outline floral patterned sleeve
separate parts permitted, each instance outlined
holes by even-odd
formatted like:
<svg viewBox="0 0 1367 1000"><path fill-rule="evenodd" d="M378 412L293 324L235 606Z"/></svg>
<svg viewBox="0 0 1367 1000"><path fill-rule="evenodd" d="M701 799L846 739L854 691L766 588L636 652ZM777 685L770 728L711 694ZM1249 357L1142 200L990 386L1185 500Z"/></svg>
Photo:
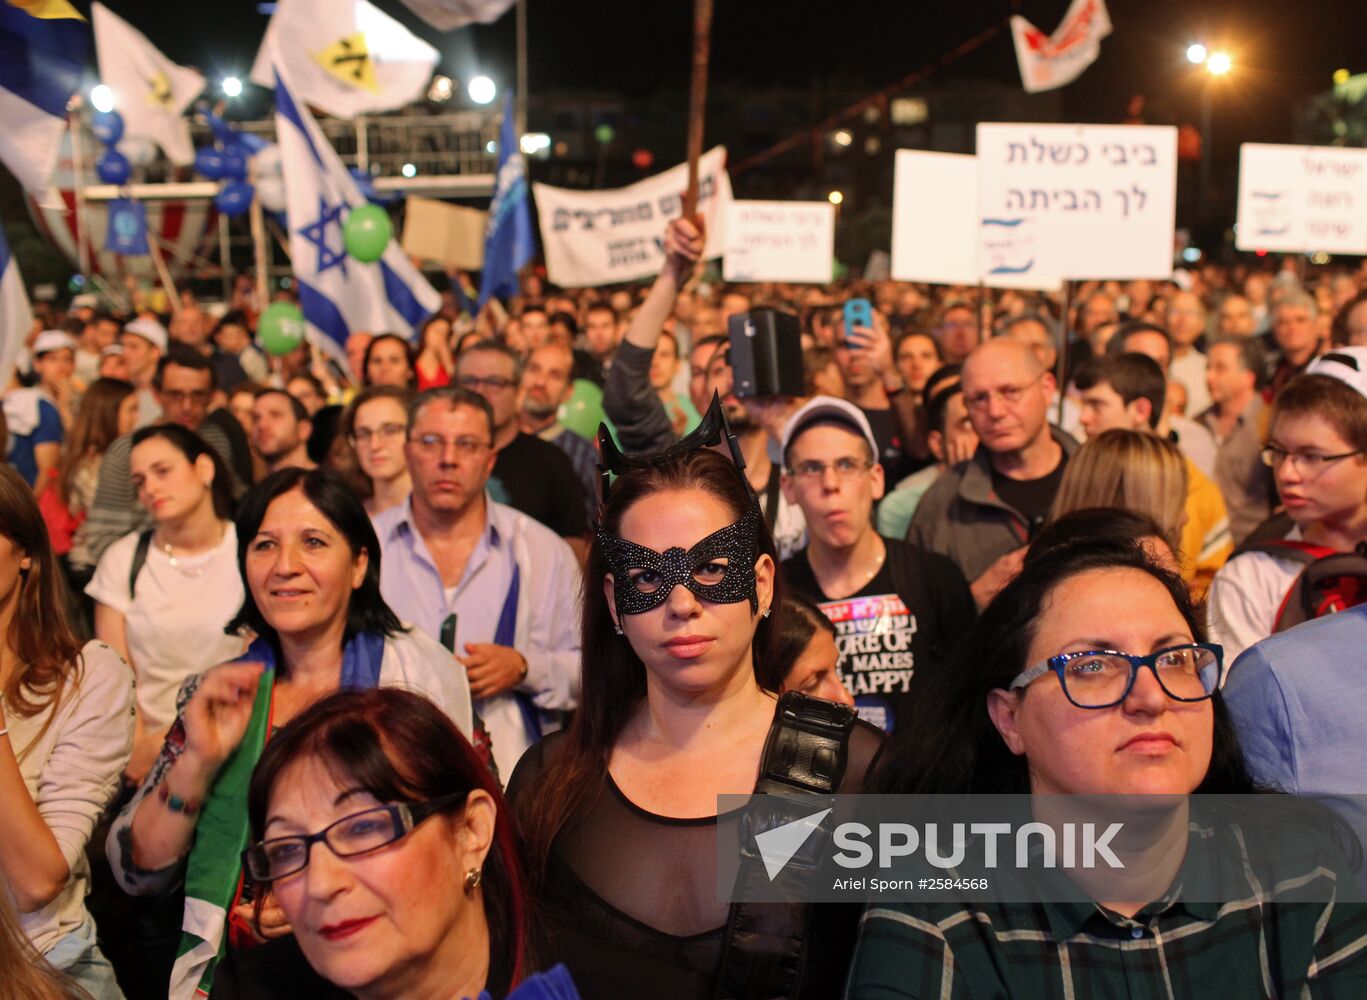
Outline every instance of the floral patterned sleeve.
<svg viewBox="0 0 1367 1000"><path fill-rule="evenodd" d="M125 892L135 896L165 896L174 891L182 881L185 861L184 857L160 869L151 870L138 867L133 860L132 830L133 820L142 801L155 790L184 750L185 733L182 715L184 709L202 681L204 674L194 674L183 682L177 696L175 721L168 732L160 752L144 781L113 822L106 843L106 854L114 875Z"/></svg>

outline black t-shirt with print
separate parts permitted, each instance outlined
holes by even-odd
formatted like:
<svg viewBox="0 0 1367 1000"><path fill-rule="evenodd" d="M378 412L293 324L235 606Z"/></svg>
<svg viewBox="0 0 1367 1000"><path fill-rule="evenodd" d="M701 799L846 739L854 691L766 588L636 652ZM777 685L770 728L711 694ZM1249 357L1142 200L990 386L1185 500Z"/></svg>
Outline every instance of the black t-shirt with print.
<svg viewBox="0 0 1367 1000"><path fill-rule="evenodd" d="M837 629L838 669L844 684L854 697L860 718L890 733L909 708L920 686L913 686L913 676L945 667L956 642L970 630L977 611L966 580L953 561L902 541L883 538L888 555L875 577L855 594L835 600L821 590L810 565L805 547L782 564L785 583L820 607Z"/></svg>

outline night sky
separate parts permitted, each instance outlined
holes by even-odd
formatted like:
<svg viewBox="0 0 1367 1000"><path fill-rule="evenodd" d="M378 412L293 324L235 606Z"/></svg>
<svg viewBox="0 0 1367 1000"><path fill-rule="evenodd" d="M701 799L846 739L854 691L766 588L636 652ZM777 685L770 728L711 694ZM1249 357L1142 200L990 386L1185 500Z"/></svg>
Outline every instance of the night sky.
<svg viewBox="0 0 1367 1000"><path fill-rule="evenodd" d="M1199 79L1183 58L1187 43L1199 39L1229 48L1237 67L1217 97L1217 131L1231 141L1285 141L1290 138L1291 109L1299 99L1328 89L1333 70L1367 71L1367 37L1359 17L1344 13L1357 4L1305 0L1109 0L1114 32L1103 44L1101 59L1064 93L1065 109L1073 121L1119 121L1132 94L1144 94L1154 112L1170 119L1196 122ZM1018 3L911 0L788 0L782 4L749 0L716 0L712 68L714 85L782 83L803 87L817 77L880 89L1016 11L1047 32L1054 30L1068 0L1024 0ZM595 0L528 0L530 88L608 90L634 96L687 87L692 5L688 0ZM108 5L136 25L174 59L197 66L213 79L234 71L245 77L267 20L250 0L208 5L149 0L108 0ZM458 78L485 71L502 84L513 82L515 25L511 11L492 27L477 26L441 37L395 0L379 0L379 5L443 51L443 71ZM1019 79L1008 32L941 73L947 78Z"/></svg>

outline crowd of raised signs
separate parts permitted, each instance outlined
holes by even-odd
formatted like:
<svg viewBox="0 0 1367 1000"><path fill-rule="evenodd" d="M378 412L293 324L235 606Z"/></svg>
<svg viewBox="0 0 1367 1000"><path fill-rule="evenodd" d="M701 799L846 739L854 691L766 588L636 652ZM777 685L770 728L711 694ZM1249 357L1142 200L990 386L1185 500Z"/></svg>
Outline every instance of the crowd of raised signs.
<svg viewBox="0 0 1367 1000"><path fill-rule="evenodd" d="M663 273L648 286L561 290L529 271L516 298L468 316L454 293L412 339L379 330L270 355L253 335L262 306L245 275L230 301L118 313L93 300L37 309L3 400L0 539L0 996L71 997L534 997L1361 996L1367 988L1367 908L1345 902L1367 822L1367 717L1355 675L1367 634L1367 355L1367 268L1260 259L1181 270L1171 281L1083 282L1050 294L850 279L823 285L727 285L702 278L698 230L672 223ZM1264 885L1216 905L1186 899L1177 867L1157 895L1076 903L740 904L717 896L718 798L784 779L765 747L784 723L777 701L834 725L835 778L803 791L893 793L1294 793L1322 812L1306 828L1303 878L1331 902L1286 902ZM760 308L800 319L804 395L736 397L727 321ZM1258 831L1232 831L1241 851Z"/></svg>

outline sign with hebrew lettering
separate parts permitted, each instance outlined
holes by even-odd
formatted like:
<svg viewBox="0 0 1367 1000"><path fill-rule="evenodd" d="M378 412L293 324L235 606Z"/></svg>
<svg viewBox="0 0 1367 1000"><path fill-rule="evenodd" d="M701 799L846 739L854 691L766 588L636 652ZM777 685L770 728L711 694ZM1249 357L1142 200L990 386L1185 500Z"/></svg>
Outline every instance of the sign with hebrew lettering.
<svg viewBox="0 0 1367 1000"><path fill-rule="evenodd" d="M979 283L978 253L979 249L978 170L976 156L902 149L895 152L892 247L892 277L897 280L954 285L974 285ZM1033 269L1020 276L1003 270L984 282L991 287L1054 290L1061 282Z"/></svg>
<svg viewBox="0 0 1367 1000"><path fill-rule="evenodd" d="M1240 162L1236 248L1249 251L1316 252L1367 254L1367 150L1355 148L1278 145L1245 143L1240 146Z"/></svg>
<svg viewBox="0 0 1367 1000"><path fill-rule="evenodd" d="M664 263L664 238L668 222L682 214L682 197L687 184L686 162L626 188L580 191L536 183L532 184L549 280L563 287L588 287L652 277L659 273ZM718 146L701 156L699 163L699 210L706 224L705 258L721 257L725 249L725 206L733 200L729 178L725 168L726 148Z"/></svg>
<svg viewBox="0 0 1367 1000"><path fill-rule="evenodd" d="M977 154L979 177L979 271L986 283L1000 276L1040 276L1069 279L1168 279L1172 274L1176 181L1176 128L1164 126L1118 126L984 123L977 126Z"/></svg>
<svg viewBox="0 0 1367 1000"><path fill-rule="evenodd" d="M770 281L825 284L833 279L835 206L828 202L737 201L729 203L725 223L726 248L723 260L723 276L726 281Z"/></svg>

